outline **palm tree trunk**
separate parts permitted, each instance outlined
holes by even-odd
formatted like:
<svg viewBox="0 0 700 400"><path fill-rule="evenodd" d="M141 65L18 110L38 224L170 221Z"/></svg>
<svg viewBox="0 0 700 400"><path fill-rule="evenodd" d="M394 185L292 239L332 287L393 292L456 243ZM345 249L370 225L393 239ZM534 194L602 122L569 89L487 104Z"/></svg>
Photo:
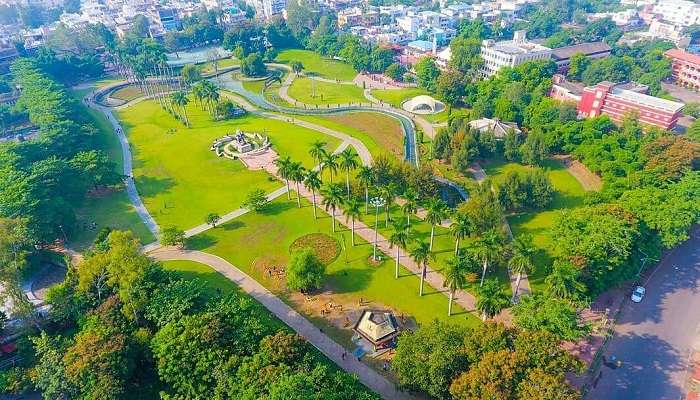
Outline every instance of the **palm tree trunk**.
<svg viewBox="0 0 700 400"><path fill-rule="evenodd" d="M487 316L485 312L482 312L482 320L484 323L487 319Z"/></svg>
<svg viewBox="0 0 700 400"><path fill-rule="evenodd" d="M459 247L460 241L459 237L457 238L456 239L455 252L455 256L459 256Z"/></svg>
<svg viewBox="0 0 700 400"><path fill-rule="evenodd" d="M450 293L448 305L448 316L451 316L452 307L454 294L454 290L451 290Z"/></svg>
<svg viewBox="0 0 700 400"><path fill-rule="evenodd" d="M346 187L348 199L350 198L350 193L349 176L349 169L346 169Z"/></svg>
<svg viewBox="0 0 700 400"><path fill-rule="evenodd" d="M431 252L433 248L434 238L435 226L433 223L431 226L431 233L430 240L429 249Z"/></svg>
<svg viewBox="0 0 700 400"><path fill-rule="evenodd" d="M369 198L368 189L368 185L366 185L365 188L365 202L366 208L365 212L366 216L368 214Z"/></svg>
<svg viewBox="0 0 700 400"><path fill-rule="evenodd" d="M518 272L515 288L513 294L512 301L516 301L515 300L517 297L517 295L522 276L522 272Z"/></svg>
<svg viewBox="0 0 700 400"><path fill-rule="evenodd" d="M296 182L297 194L297 202L298 208L301 208L300 199L301 195L300 194L299 182Z"/></svg>
<svg viewBox="0 0 700 400"><path fill-rule="evenodd" d="M287 196L288 200L291 200L290 187L288 178L285 178L287 190Z"/></svg>
<svg viewBox="0 0 700 400"><path fill-rule="evenodd" d="M317 219L317 210L316 203L315 190L312 190L313 209L314 219Z"/></svg>
<svg viewBox="0 0 700 400"><path fill-rule="evenodd" d="M483 286L484 281L487 268L488 264L488 259L486 258L484 258L482 274L480 285L480 287Z"/></svg>
<svg viewBox="0 0 700 400"><path fill-rule="evenodd" d="M186 109L186 104L182 106L183 113L185 121L185 124L188 128L190 125Z"/></svg>
<svg viewBox="0 0 700 400"><path fill-rule="evenodd" d="M395 266L395 278L398 279L399 277L399 268L400 252L400 248L398 244L397 245L396 259Z"/></svg>
<svg viewBox="0 0 700 400"><path fill-rule="evenodd" d="M351 233L351 244L354 248L355 244L355 218L352 218Z"/></svg>
<svg viewBox="0 0 700 400"><path fill-rule="evenodd" d="M423 294L424 283L426 272L426 265L427 264L423 263L421 274L420 288L419 292L419 296L422 296Z"/></svg>
<svg viewBox="0 0 700 400"><path fill-rule="evenodd" d="M335 234L336 231L335 224L335 208L333 208L332 211L332 230Z"/></svg>
<svg viewBox="0 0 700 400"><path fill-rule="evenodd" d="M410 212L407 212L407 224L410 228Z"/></svg>
<svg viewBox="0 0 700 400"><path fill-rule="evenodd" d="M389 208L388 201L386 206L385 221L385 227L388 228L389 216Z"/></svg>

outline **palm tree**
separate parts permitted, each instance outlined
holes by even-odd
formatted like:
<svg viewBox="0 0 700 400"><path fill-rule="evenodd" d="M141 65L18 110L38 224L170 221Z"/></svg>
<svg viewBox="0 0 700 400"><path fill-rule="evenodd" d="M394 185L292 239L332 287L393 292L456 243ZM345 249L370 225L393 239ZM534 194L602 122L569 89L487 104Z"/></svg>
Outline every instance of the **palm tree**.
<svg viewBox="0 0 700 400"><path fill-rule="evenodd" d="M396 186L392 181L390 183L380 188L380 195L385 202L385 227L388 227L390 211L391 204L395 201L397 189Z"/></svg>
<svg viewBox="0 0 700 400"><path fill-rule="evenodd" d="M331 183L325 186L322 190L323 199L322 203L324 206L326 211L331 208L332 212L332 231L335 232L336 231L335 224L335 214L337 209L342 205L343 201L343 191L341 186L335 185Z"/></svg>
<svg viewBox="0 0 700 400"><path fill-rule="evenodd" d="M290 157L286 156L287 157L277 159L273 162L278 169L278 175L285 180L287 189L287 196L288 200L291 200L290 187L289 182L291 175L291 171L292 161Z"/></svg>
<svg viewBox="0 0 700 400"><path fill-rule="evenodd" d="M290 179L296 184L297 198L297 202L298 208L301 208L300 198L301 198L300 188L300 184L304 179L305 173L305 169L300 162L292 162L290 165Z"/></svg>
<svg viewBox="0 0 700 400"><path fill-rule="evenodd" d="M350 171L356 169L359 165L356 153L352 148L348 147L342 151L339 155L339 167L346 171L346 188L348 199L350 196L350 182L349 184Z"/></svg>
<svg viewBox="0 0 700 400"><path fill-rule="evenodd" d="M513 272L517 273L516 285L514 291L512 300L515 300L518 292L523 273L530 273L534 268L534 264L533 260L535 251L533 247L531 237L526 235L520 235L511 245L511 256L508 261L508 266L511 270Z"/></svg>
<svg viewBox="0 0 700 400"><path fill-rule="evenodd" d="M585 292L585 286L579 280L580 271L574 265L567 261L556 260L553 265L552 271L545 279L547 290L553 296L571 301L578 300Z"/></svg>
<svg viewBox="0 0 700 400"><path fill-rule="evenodd" d="M408 226L401 221L395 221L393 225L392 224L393 231L389 239L390 246L392 247L396 246L395 271L395 278L398 279L399 273L400 253L401 247L406 247L408 240L410 235Z"/></svg>
<svg viewBox="0 0 700 400"><path fill-rule="evenodd" d="M509 300L507 295L502 291L498 282L496 279L490 279L477 290L477 294L476 309L482 313L482 320L485 321L489 318L492 318L509 305Z"/></svg>
<svg viewBox="0 0 700 400"><path fill-rule="evenodd" d="M483 266L480 286L483 286L486 272L490 262L498 258L502 251L502 238L496 230L492 229L484 233L477 241L476 240L474 251L477 256L483 261Z"/></svg>
<svg viewBox="0 0 700 400"><path fill-rule="evenodd" d="M472 229L471 222L468 217L464 214L459 212L455 212L452 217L452 221L450 227L450 231L451 235L455 238L455 256L459 256L459 249L460 241L466 237L470 234Z"/></svg>
<svg viewBox="0 0 700 400"><path fill-rule="evenodd" d="M304 184L308 190L312 191L312 196L314 219L318 218L317 217L316 192L321 188L322 182L320 178L319 172L315 170L308 170L304 179Z"/></svg>
<svg viewBox="0 0 700 400"><path fill-rule="evenodd" d="M426 276L427 270L427 264L429 259L435 259L434 255L429 249L429 244L422 241L418 241L417 245L410 254L415 263L422 266L420 283L419 296L423 296L424 281Z"/></svg>
<svg viewBox="0 0 700 400"><path fill-rule="evenodd" d="M338 167L337 156L335 153L329 152L325 152L322 161L321 166L321 170L328 170L330 173L330 182L333 183L333 174L337 172Z"/></svg>
<svg viewBox="0 0 700 400"><path fill-rule="evenodd" d="M454 257L447 261L447 266L443 271L444 281L443 286L449 289L450 293L448 307L448 316L451 316L452 305L455 291L464 288L467 283L466 275L467 271L466 261L468 257Z"/></svg>
<svg viewBox="0 0 700 400"><path fill-rule="evenodd" d="M326 143L318 140L313 142L309 150L309 154L316 163L317 164L321 164L325 157L326 153L325 147Z"/></svg>
<svg viewBox="0 0 700 400"><path fill-rule="evenodd" d="M406 215L407 219L407 225L410 226L410 214L417 212L418 198L417 194L410 188L408 188L403 195L405 201L401 208L402 208L402 212Z"/></svg>
<svg viewBox="0 0 700 400"><path fill-rule="evenodd" d="M351 245L355 247L355 221L361 217L361 204L356 198L350 198L346 203L345 211L346 219L346 223L351 219Z"/></svg>
<svg viewBox="0 0 700 400"><path fill-rule="evenodd" d="M364 186L365 190L365 214L368 214L369 200L369 186L374 183L374 171L371 166L367 166L361 165L358 172L356 177L360 183Z"/></svg>
<svg viewBox="0 0 700 400"><path fill-rule="evenodd" d="M189 127L189 122L186 110L186 106L189 102L186 93L182 91L177 91L170 96L174 104L181 108L183 112L184 121L186 126Z"/></svg>
<svg viewBox="0 0 700 400"><path fill-rule="evenodd" d="M434 240L435 229L436 225L441 224L444 219L447 218L447 206L445 202L439 199L431 199L428 204L427 211L426 219L431 225L430 250L432 251Z"/></svg>
<svg viewBox="0 0 700 400"><path fill-rule="evenodd" d="M203 108L203 100L204 96L203 83L205 81L199 81L194 85L192 86L191 91L196 100L196 101L199 105L199 106Z"/></svg>

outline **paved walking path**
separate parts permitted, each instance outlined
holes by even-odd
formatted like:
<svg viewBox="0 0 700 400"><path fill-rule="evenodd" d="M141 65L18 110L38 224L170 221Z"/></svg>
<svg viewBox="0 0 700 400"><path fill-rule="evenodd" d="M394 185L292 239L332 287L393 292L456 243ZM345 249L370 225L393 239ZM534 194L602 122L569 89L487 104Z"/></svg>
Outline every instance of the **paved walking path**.
<svg viewBox="0 0 700 400"><path fill-rule="evenodd" d="M123 175L125 176L126 190L127 194L137 213L140 218L152 234L157 238L160 230L159 227L142 202L137 189L133 178L132 157L130 146L122 127L109 109L93 102L88 95L84 100L88 106L98 109L106 116L118 138L121 146L123 161Z"/></svg>
<svg viewBox="0 0 700 400"><path fill-rule="evenodd" d="M414 398L410 395L397 390L396 386L370 367L351 356L343 360L342 355L346 350L300 314L273 294L259 283L227 261L220 257L208 253L167 248L162 248L148 254L159 261L176 260L189 260L201 263L209 266L236 284L248 294L259 302L277 317L290 327L345 371L355 375L362 383L385 399L410 400Z"/></svg>
<svg viewBox="0 0 700 400"><path fill-rule="evenodd" d="M417 125L419 125L425 134L432 139L434 138L436 133L435 126L431 123L422 117L401 109L393 107L391 104L383 102L382 100L378 99L371 94L371 89L364 89L364 95L369 101L382 107L385 107L412 119Z"/></svg>

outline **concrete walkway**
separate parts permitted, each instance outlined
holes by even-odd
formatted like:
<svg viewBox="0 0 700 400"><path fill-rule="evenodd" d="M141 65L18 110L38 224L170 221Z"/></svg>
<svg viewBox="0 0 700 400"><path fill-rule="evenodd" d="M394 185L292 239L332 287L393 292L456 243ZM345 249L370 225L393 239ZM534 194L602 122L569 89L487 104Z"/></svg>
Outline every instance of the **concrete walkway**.
<svg viewBox="0 0 700 400"><path fill-rule="evenodd" d="M410 400L415 398L410 395L397 390L396 386L370 367L351 356L343 360L342 355L346 350L300 314L256 281L227 261L220 257L208 253L167 248L163 248L148 254L158 261L177 260L189 260L201 263L209 266L236 284L244 291L259 302L277 317L344 370L356 376L362 383L385 399Z"/></svg>

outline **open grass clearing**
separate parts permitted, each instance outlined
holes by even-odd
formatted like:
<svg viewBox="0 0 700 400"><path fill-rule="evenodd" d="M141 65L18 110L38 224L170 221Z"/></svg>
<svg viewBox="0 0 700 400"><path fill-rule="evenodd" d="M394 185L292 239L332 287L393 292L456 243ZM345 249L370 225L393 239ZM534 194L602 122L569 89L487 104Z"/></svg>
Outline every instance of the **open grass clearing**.
<svg viewBox="0 0 700 400"><path fill-rule="evenodd" d="M552 182L556 191L550 205L544 209L527 212L507 217L514 236L525 234L532 236L535 247L539 250L535 260L537 268L535 272L528 277L533 291L541 291L544 287L544 279L549 272L547 268L551 265L552 257L551 239L548 235L548 231L552 227L557 216L562 210L575 208L584 205L585 191L578 181L570 174L562 164L554 160L546 160L543 166ZM487 174L497 182L509 171L525 170L529 167L516 163L498 160L481 163Z"/></svg>
<svg viewBox="0 0 700 400"><path fill-rule="evenodd" d="M210 149L212 142L226 134L233 134L238 129L250 132L259 132L270 137L275 151L282 156L289 156L309 168L314 164L307 151L315 140L325 140L328 151L333 151L340 144L339 140L321 133L281 121L266 119L252 115L226 121L212 121L208 112L202 110L192 100L187 109L191 124L188 128L164 111L153 101L144 101L120 111L118 115L130 140L134 159L134 176L138 190L146 207L161 226L173 225L185 229L204 223L206 215L213 212L223 214L240 207L246 196L251 190L259 188L269 192L281 186L279 182L262 170L250 171L240 161L217 157Z"/></svg>
<svg viewBox="0 0 700 400"><path fill-rule="evenodd" d="M355 308L361 299L366 303L365 307L387 307L413 318L419 323L426 323L435 318L447 320L447 297L432 288L427 288L426 294L422 298L418 296L419 279L404 269L399 280L394 279L394 263L388 259L376 265L370 262L371 245L358 240L358 246L352 247L348 228L338 226L338 233L332 234L330 217L319 209L319 220L314 220L309 202L303 201L303 208L297 208L295 202L280 198L274 201L261 213L251 213L190 239L189 246L195 249L212 253L222 257L250 275L318 324L327 324L329 328L333 325L328 319L342 318L341 312L333 312L323 323L321 316L310 311L314 307L301 296L285 289L283 271L289 260L289 247L297 238L314 233L323 233L338 239L344 249L336 260L327 266L327 276L325 288L318 295L324 298L328 297L335 304L343 304L345 309ZM448 320L467 325L478 324L478 319L457 306L457 312ZM348 329L328 330L323 330L347 345L352 332Z"/></svg>
<svg viewBox="0 0 700 400"><path fill-rule="evenodd" d="M334 79L342 81L351 81L358 74L351 65L341 61L326 58L313 51L298 49L288 49L280 52L276 58L276 62L288 64L292 61L300 61L303 65L303 73L307 75L314 75L329 79Z"/></svg>
<svg viewBox="0 0 700 400"><path fill-rule="evenodd" d="M323 106L335 106L353 104L370 103L364 96L362 88L353 85L345 84L338 84L319 81L307 78L296 78L288 90L289 96L302 103Z"/></svg>
<svg viewBox="0 0 700 400"><path fill-rule="evenodd" d="M239 65L239 61L235 58L226 58L214 61L210 61L202 64L200 64L202 74L206 75L215 73L218 69L219 71L223 69Z"/></svg>
<svg viewBox="0 0 700 400"><path fill-rule="evenodd" d="M403 132L400 121L385 114L370 112L354 112L348 113L330 115L324 118L342 125L350 127L359 131L370 137L383 151L388 153L400 160L404 160L404 139Z"/></svg>
<svg viewBox="0 0 700 400"><path fill-rule="evenodd" d="M426 90L419 88L405 88L403 89L376 89L371 91L372 96L389 104L396 108L401 108L402 103L414 97L421 95L431 95Z"/></svg>

